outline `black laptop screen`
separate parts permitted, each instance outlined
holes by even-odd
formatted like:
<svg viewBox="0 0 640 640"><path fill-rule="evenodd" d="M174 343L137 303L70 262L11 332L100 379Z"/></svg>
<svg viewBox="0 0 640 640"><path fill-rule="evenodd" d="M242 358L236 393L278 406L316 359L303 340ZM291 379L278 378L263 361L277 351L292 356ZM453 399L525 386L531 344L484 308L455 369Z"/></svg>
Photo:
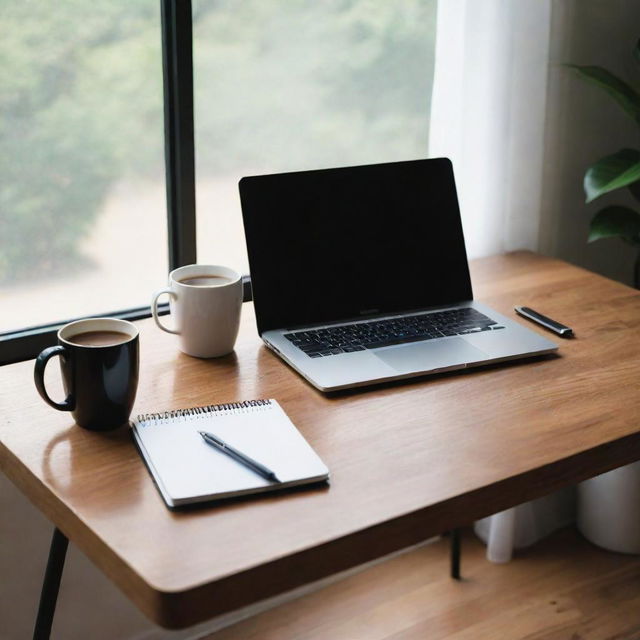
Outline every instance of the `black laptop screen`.
<svg viewBox="0 0 640 640"><path fill-rule="evenodd" d="M473 299L459 210L451 163L446 159L432 159L364 166L249 177L240 180L240 191L253 291L259 330L292 328L310 323L326 322L441 305Z"/></svg>

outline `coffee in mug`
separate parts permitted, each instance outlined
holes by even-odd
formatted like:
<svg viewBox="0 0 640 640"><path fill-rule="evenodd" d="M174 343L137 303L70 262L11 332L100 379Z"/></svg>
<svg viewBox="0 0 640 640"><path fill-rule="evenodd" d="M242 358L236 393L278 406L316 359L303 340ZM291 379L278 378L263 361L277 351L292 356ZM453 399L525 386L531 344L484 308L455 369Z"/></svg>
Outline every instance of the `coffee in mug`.
<svg viewBox="0 0 640 640"><path fill-rule="evenodd" d="M205 358L224 356L233 350L238 333L243 295L241 275L228 267L212 265L188 265L176 269L169 274L169 286L155 293L151 303L152 314L158 327L164 331L178 335L180 348L185 354ZM163 293L169 296L170 313L174 326L170 328L161 323L157 309L158 299Z"/></svg>
<svg viewBox="0 0 640 640"><path fill-rule="evenodd" d="M178 281L179 283L184 285L204 287L211 286L217 286L231 283L233 279L217 275L196 275L186 277Z"/></svg>
<svg viewBox="0 0 640 640"><path fill-rule="evenodd" d="M44 400L53 408L63 411L70 411L77 424L86 429L99 431L113 429L127 422L131 412L137 391L139 364L138 329L130 322L114 318L95 318L68 323L57 332L58 344L42 351L36 359L34 373L36 388ZM56 402L49 397L44 385L44 372L48 360L55 355L60 356L60 365L66 398L63 402Z"/></svg>
<svg viewBox="0 0 640 640"><path fill-rule="evenodd" d="M69 341L75 345L96 346L106 346L119 344L128 341L131 337L127 334L122 332L112 331L87 331L89 332L80 333L69 338Z"/></svg>

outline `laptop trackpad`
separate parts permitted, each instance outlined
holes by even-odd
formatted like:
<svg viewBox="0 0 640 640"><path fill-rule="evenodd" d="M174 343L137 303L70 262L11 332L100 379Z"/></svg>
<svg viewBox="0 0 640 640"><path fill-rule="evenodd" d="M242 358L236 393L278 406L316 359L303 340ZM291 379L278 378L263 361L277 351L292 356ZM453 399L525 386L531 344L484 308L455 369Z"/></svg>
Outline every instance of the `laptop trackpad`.
<svg viewBox="0 0 640 640"><path fill-rule="evenodd" d="M389 365L400 372L425 371L461 365L470 362L477 362L488 358L484 352L472 346L462 338L452 338L447 340L440 340L432 342L413 343L386 348L373 351L373 354Z"/></svg>

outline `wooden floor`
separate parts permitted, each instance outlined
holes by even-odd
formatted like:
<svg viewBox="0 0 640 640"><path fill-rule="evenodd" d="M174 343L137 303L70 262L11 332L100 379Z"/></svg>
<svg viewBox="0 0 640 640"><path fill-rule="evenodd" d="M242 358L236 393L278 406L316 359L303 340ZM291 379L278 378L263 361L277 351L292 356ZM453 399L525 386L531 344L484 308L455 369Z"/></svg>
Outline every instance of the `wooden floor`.
<svg viewBox="0 0 640 640"><path fill-rule="evenodd" d="M208 640L434 640L442 638L458 640L606 640L640 640L640 557L605 552L589 544L572 529L564 529L529 549L519 552L510 563L503 565L490 564L485 558L485 547L468 531L463 538L462 582L455 582L448 577L448 548L445 540L411 551L308 595L208 636Z"/></svg>

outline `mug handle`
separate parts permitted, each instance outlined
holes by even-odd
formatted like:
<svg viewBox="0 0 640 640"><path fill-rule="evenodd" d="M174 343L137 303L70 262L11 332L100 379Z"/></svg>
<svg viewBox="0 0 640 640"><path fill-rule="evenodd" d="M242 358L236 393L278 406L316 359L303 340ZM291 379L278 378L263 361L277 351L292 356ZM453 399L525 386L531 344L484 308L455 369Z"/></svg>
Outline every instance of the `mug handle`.
<svg viewBox="0 0 640 640"><path fill-rule="evenodd" d="M166 293L170 296L175 298L176 294L169 288L165 288L158 291L154 294L152 298L151 307L152 315L157 326L162 330L168 333L174 334L178 334L181 332L165 327L167 326L162 325L159 319L158 311L157 309L158 299L161 295Z"/></svg>
<svg viewBox="0 0 640 640"><path fill-rule="evenodd" d="M69 393L64 401L60 403L53 401L49 396L45 388L44 379L44 373L46 365L50 358L57 355L64 357L69 357L69 352L63 345L56 345L45 349L37 356L34 369L34 375L35 385L41 397L51 406L56 409L63 411L73 411L74 405L73 390Z"/></svg>

